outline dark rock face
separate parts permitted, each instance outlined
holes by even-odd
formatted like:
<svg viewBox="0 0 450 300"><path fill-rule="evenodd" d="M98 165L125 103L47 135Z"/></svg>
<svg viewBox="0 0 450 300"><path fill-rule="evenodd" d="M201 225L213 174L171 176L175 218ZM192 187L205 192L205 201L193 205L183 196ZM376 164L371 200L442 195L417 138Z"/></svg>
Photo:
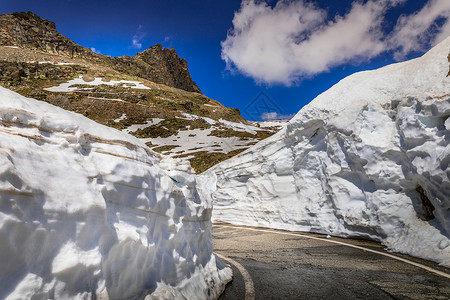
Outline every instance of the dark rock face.
<svg viewBox="0 0 450 300"><path fill-rule="evenodd" d="M0 45L5 46L16 46L27 49L43 51L47 53L71 57L76 57L84 54L89 55L91 51L78 45L65 37L56 30L55 23L43 19L31 12L21 12L17 13L5 14L0 16Z"/></svg>
<svg viewBox="0 0 450 300"><path fill-rule="evenodd" d="M186 60L179 57L175 50L172 48L170 49L164 48L159 44L157 44L140 53L137 53L134 57L124 56L116 58L112 58L111 67L120 72L132 73L133 75L148 79L154 82L163 84L192 92L197 92L201 93L201 90L191 78Z"/></svg>
<svg viewBox="0 0 450 300"><path fill-rule="evenodd" d="M186 60L179 57L173 48L167 49L158 44L132 57L127 56L117 57L111 57L94 53L90 49L80 46L59 33L56 29L55 23L41 18L32 12L20 12L0 15L0 46L15 46L26 49L39 51L56 55L73 58L82 58L98 64L106 65L120 72L139 77L158 83L192 92L197 92L201 93L200 89L192 79L190 75Z"/></svg>
<svg viewBox="0 0 450 300"><path fill-rule="evenodd" d="M163 48L159 43L142 52L138 53L132 58L135 60L139 60L150 66L146 71L153 74L153 78L157 78L162 82L170 82L169 86L178 86L185 90L200 92L200 90L196 84L192 81L186 60L179 57L174 48L169 48L171 49ZM155 70L163 70L163 72L155 72Z"/></svg>
<svg viewBox="0 0 450 300"><path fill-rule="evenodd" d="M450 52L448 56L449 57L447 57L450 64ZM450 68L449 66L449 71L447 76L450 76Z"/></svg>

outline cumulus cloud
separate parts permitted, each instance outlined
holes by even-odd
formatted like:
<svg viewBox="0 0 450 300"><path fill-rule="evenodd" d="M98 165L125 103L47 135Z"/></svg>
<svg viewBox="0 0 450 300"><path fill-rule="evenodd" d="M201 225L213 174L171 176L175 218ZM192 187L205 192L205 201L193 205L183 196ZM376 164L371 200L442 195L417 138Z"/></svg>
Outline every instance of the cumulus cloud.
<svg viewBox="0 0 450 300"><path fill-rule="evenodd" d="M137 30L135 34L133 35L132 39L132 43L130 47L136 49L140 49L142 48L142 44L141 42L145 35L144 31L143 33L142 30L142 25L139 25Z"/></svg>
<svg viewBox="0 0 450 300"><path fill-rule="evenodd" d="M448 8L450 4L448 0L431 0L421 11L409 16L401 16L392 32L386 33L383 29L386 12L393 7L405 2L407 0L370 0L365 2L355 1L345 16L337 15L331 20L325 10L306 0L280 0L273 8L264 2L252 0L243 0L240 10L236 12L233 21L233 28L228 33L226 40L222 42L222 57L230 70L236 70L262 83L289 85L305 77L310 77L329 70L334 67L348 63L367 61L387 51L393 51L398 59L405 54L423 49L428 44L444 38L450 31ZM442 26L437 26L437 21L444 22ZM409 39L413 34L416 39Z"/></svg>
<svg viewBox="0 0 450 300"><path fill-rule="evenodd" d="M289 120L295 116L295 114L280 114L276 112L268 112L261 114L260 118L264 121L275 120Z"/></svg>
<svg viewBox="0 0 450 300"><path fill-rule="evenodd" d="M91 47L90 50L95 53L100 54L101 54L101 51L100 50L93 47Z"/></svg>
<svg viewBox="0 0 450 300"><path fill-rule="evenodd" d="M398 20L390 39L391 44L390 47L396 50L394 54L396 59L402 59L409 53L413 51L419 51L428 47L430 42L433 45L438 43L450 35L450 0L431 0L419 11L414 13L411 15L402 15ZM436 21L439 21L444 24L439 27Z"/></svg>

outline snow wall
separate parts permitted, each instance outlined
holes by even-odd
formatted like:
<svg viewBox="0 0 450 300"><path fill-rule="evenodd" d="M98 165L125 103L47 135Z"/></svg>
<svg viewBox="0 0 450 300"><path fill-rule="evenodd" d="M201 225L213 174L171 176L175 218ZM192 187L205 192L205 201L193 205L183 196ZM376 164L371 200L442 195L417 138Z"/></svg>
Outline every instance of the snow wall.
<svg viewBox="0 0 450 300"><path fill-rule="evenodd" d="M202 175L210 190L207 194L214 202L213 220L237 224L322 233L331 235L360 237L380 241L393 250L436 261L450 267L450 88L449 65L450 37L418 59L392 65L376 70L357 73L346 78L316 98L292 119L285 130L257 144L241 154L212 168Z"/></svg>
<svg viewBox="0 0 450 300"><path fill-rule="evenodd" d="M211 235L211 202L200 200L195 177L181 170L169 172L160 169L160 159L143 144L131 136L98 124L84 117L33 99L28 99L0 87L0 255L1 259L0 278L0 299L149 299L216 299L232 276L231 270L213 255Z"/></svg>

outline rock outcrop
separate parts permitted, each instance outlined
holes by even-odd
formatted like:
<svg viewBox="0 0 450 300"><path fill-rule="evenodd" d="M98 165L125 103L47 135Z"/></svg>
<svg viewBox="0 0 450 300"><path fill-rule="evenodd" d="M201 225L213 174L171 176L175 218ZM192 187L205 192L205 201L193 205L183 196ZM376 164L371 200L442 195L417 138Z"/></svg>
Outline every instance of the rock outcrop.
<svg viewBox="0 0 450 300"><path fill-rule="evenodd" d="M75 43L57 31L55 23L44 19L31 12L17 12L13 13L0 15L0 46L12 46L72 58L80 58L97 64L101 64L123 73L143 78L154 82L192 92L202 92L191 78L186 60L179 57L173 48L167 49L158 44L132 57L127 56L113 57L94 53L89 49L81 46Z"/></svg>
<svg viewBox="0 0 450 300"><path fill-rule="evenodd" d="M32 12L17 12L9 14L0 15L0 45L5 46L15 46L26 49L42 51L47 53L71 57L75 57L83 55L88 56L93 55L92 51L73 42L61 34L57 31L55 23L41 18Z"/></svg>
<svg viewBox="0 0 450 300"><path fill-rule="evenodd" d="M201 92L200 88L192 81L186 60L179 57L175 49L171 48L170 49L164 48L159 44L157 44L141 52L132 57L125 56L114 58L112 68L121 72L131 72L135 75L152 81L157 83L161 83L170 86L193 92Z"/></svg>
<svg viewBox="0 0 450 300"><path fill-rule="evenodd" d="M186 60L179 57L174 48L167 49L162 47L160 44L156 44L148 49L135 55L132 59L140 60L150 66L147 72L152 74L152 77L156 78L162 82L171 82L167 85L178 86L185 90L194 89L193 91L201 92L194 82L195 88L192 84L192 81ZM154 70L163 70L163 72L157 72Z"/></svg>

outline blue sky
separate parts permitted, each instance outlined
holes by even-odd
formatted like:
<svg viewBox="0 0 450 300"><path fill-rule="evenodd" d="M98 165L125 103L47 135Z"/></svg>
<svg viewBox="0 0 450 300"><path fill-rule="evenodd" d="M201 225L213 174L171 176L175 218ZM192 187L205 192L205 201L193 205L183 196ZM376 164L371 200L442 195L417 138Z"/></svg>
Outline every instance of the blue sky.
<svg viewBox="0 0 450 300"><path fill-rule="evenodd" d="M395 62L419 56L444 37L450 35L450 1L446 0L316 1L300 1L200 0L196 1L168 0L89 1L83 0L0 0L0 13L19 11L32 11L44 18L55 22L59 32L81 45L111 56L132 55L157 43L167 47L174 47L180 56L187 59L191 75L206 96L217 100L227 106L239 108L247 119L259 119L261 114L266 112L265 116L288 116L294 114L315 97L343 78L357 71L377 68ZM262 103L254 100L259 95L269 104L255 111L254 106Z"/></svg>

